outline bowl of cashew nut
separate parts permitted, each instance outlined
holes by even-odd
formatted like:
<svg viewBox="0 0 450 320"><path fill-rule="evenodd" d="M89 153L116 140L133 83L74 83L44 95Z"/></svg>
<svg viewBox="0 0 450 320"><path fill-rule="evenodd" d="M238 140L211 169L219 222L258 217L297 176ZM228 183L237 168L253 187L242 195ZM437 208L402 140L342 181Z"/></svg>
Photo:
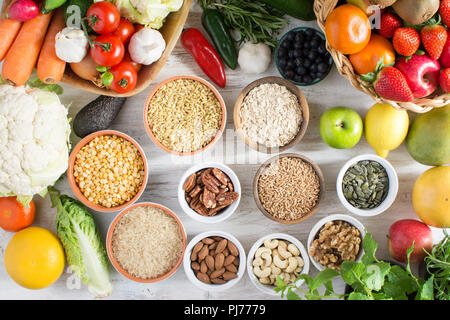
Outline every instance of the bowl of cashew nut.
<svg viewBox="0 0 450 320"><path fill-rule="evenodd" d="M305 248L301 242L295 238L287 234L281 233L275 233L263 237L256 241L249 251L247 261L247 271L252 283L260 290L265 293L271 295L279 295L275 292L276 284L276 280L278 276L287 283L296 282L297 287L303 284L304 280L296 280L300 274L308 274L310 264L308 254Z"/></svg>

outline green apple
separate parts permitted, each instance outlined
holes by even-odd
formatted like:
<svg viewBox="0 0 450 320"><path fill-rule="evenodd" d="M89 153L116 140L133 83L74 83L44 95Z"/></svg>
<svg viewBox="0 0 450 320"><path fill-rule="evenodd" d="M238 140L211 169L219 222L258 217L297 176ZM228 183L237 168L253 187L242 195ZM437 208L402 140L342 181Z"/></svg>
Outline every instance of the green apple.
<svg viewBox="0 0 450 320"><path fill-rule="evenodd" d="M319 125L319 129L322 140L330 146L339 149L345 149L350 148L357 144L361 138L363 131L363 121L359 114L355 111L346 107L334 107L324 112L321 116Z"/></svg>

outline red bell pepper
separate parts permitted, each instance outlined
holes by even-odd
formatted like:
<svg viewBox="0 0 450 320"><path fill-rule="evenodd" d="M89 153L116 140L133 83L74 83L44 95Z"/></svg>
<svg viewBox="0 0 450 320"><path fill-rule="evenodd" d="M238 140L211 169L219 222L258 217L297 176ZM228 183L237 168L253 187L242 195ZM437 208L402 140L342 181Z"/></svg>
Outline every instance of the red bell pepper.
<svg viewBox="0 0 450 320"><path fill-rule="evenodd" d="M224 67L219 55L210 43L198 29L194 28L188 28L181 34L181 43L185 49L189 52L206 75L215 83L223 89L226 85L226 77Z"/></svg>

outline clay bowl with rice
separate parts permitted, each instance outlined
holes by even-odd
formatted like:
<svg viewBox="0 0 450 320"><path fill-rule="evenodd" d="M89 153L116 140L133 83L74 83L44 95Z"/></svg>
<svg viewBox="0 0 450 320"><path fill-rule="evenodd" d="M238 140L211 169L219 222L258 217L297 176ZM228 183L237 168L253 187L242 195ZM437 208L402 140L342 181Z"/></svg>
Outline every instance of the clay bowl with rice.
<svg viewBox="0 0 450 320"><path fill-rule="evenodd" d="M67 174L70 187L79 200L88 207L94 210L102 212L115 212L123 209L137 201L145 190L148 179L148 168L147 161L144 151L134 139L124 133L114 130L103 130L92 133L81 140L75 147L70 154Z"/></svg>
<svg viewBox="0 0 450 320"><path fill-rule="evenodd" d="M300 142L306 132L309 121L309 108L307 100L299 88L289 81L279 77L266 77L257 80L251 83L242 90L235 103L234 110L234 122L235 128L239 135L249 147L257 151L270 154L283 152L291 148Z"/></svg>
<svg viewBox="0 0 450 320"><path fill-rule="evenodd" d="M271 158L262 164L256 173L253 183L253 193L256 204L259 210L268 218L279 223L286 224L296 224L309 218L318 210L320 201L322 200L325 190L325 183L322 171L318 165L308 158L302 155L293 153L285 153Z"/></svg>
<svg viewBox="0 0 450 320"><path fill-rule="evenodd" d="M216 88L207 81L199 77L183 75L170 78L157 85L150 93L146 101L143 118L147 134L156 145L166 152L179 156L191 156L202 152L214 145L220 138L225 128L227 116L225 102Z"/></svg>
<svg viewBox="0 0 450 320"><path fill-rule="evenodd" d="M174 274L182 262L187 243L185 230L180 220L169 208L153 203L137 203L119 213L109 226L106 242L107 254L113 266L120 274L133 281L144 283L152 283L164 280Z"/></svg>

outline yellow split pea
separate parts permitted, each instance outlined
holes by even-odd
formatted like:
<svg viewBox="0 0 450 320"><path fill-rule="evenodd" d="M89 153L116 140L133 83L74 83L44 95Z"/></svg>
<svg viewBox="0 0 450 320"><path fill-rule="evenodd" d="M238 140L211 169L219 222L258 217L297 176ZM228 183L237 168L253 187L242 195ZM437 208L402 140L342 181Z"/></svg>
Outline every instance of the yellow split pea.
<svg viewBox="0 0 450 320"><path fill-rule="evenodd" d="M144 180L145 173L143 160L137 148L130 142L122 138L115 135L100 136L95 138L80 150L76 156L74 167L74 174L75 180L83 195L91 202L98 205L109 208L121 205L131 200L138 192Z"/></svg>

